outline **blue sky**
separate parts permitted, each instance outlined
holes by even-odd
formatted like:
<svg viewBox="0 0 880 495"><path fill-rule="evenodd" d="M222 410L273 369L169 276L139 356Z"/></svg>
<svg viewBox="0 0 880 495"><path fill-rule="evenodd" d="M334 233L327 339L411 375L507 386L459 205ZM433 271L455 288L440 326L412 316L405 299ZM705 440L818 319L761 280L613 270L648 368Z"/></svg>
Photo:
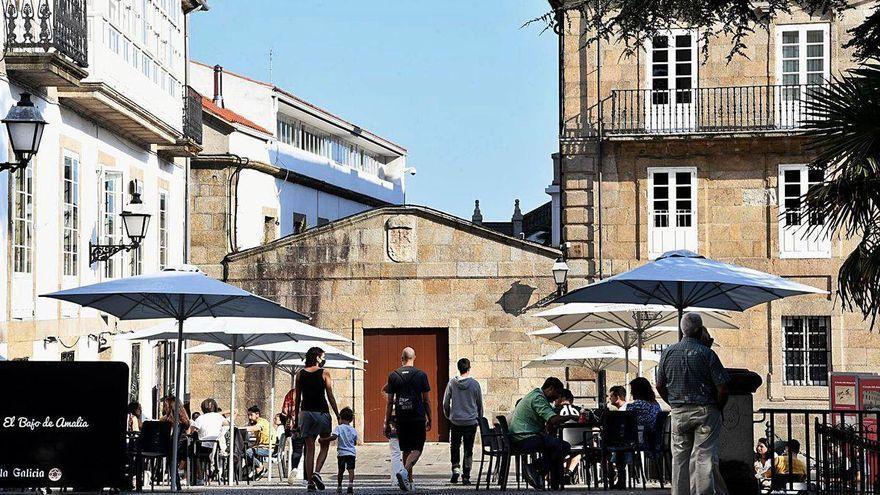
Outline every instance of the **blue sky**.
<svg viewBox="0 0 880 495"><path fill-rule="evenodd" d="M408 163L419 171L408 183L407 202L427 205L468 219L475 199L480 199L485 220L509 220L515 198L520 198L524 212L549 200L544 190L552 178L551 154L556 150L557 120L556 38L551 32L540 34L540 26L520 27L524 22L543 13L548 3L543 0L449 0L445 1L409 0L210 0L211 11L190 17L191 58L264 80L269 80L269 48L273 50L272 83L409 149Z"/></svg>

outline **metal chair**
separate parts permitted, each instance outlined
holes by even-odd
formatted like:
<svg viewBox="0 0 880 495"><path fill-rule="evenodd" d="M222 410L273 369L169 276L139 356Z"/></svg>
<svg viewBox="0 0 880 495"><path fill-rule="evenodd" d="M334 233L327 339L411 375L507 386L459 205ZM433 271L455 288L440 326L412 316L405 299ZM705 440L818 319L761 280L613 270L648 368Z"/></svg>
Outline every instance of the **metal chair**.
<svg viewBox="0 0 880 495"><path fill-rule="evenodd" d="M481 416L478 420L481 442L481 455L480 464L475 489L479 490L486 457L489 459L486 480L486 489L490 489L493 471L493 460L498 459L499 463L496 467L500 464L507 454L503 447L502 434L499 432L489 427L488 420Z"/></svg>

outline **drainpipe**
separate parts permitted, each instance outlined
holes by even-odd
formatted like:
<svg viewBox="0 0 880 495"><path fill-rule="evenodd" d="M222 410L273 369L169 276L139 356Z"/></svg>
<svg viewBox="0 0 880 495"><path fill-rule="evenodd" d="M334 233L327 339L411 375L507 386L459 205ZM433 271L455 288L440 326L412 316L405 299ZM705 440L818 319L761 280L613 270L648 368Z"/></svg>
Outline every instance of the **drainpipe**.
<svg viewBox="0 0 880 495"><path fill-rule="evenodd" d="M554 32L558 35L558 128L559 143L558 145L559 163L559 181L560 185L559 204L559 222L560 244L564 245L566 241L563 218L564 216L566 192L565 183L565 157L563 153L564 123L564 44L563 40L564 34L564 22L565 14L561 4L557 7Z"/></svg>
<svg viewBox="0 0 880 495"><path fill-rule="evenodd" d="M597 84L596 91L599 115L598 118L598 129L596 151L596 165L598 181L597 204L598 240L597 246L598 256L598 276L600 280L603 278L603 240L602 217L602 186L603 182L602 159L602 150L604 122L604 109L602 104L601 91L601 38L597 36L596 46L597 68L596 72L597 78ZM599 28L599 23L597 20L597 31ZM602 0L597 0L597 3Z"/></svg>

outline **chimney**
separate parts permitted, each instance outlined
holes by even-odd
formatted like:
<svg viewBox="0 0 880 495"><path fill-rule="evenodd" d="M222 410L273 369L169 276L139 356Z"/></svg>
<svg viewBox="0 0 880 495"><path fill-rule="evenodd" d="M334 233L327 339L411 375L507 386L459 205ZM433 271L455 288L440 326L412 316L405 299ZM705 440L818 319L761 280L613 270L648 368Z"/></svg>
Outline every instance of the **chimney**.
<svg viewBox="0 0 880 495"><path fill-rule="evenodd" d="M475 200L475 206L474 211L472 217L472 223L479 225L481 225L483 221L483 219L479 206L479 200Z"/></svg>
<svg viewBox="0 0 880 495"><path fill-rule="evenodd" d="M512 232L514 237L521 237L523 233L523 215L520 209L520 203L519 199L516 199L514 212L512 218Z"/></svg>
<svg viewBox="0 0 880 495"><path fill-rule="evenodd" d="M223 68L219 65L215 65L213 69L214 69L214 89L213 100L214 104L221 108L225 108L223 100Z"/></svg>

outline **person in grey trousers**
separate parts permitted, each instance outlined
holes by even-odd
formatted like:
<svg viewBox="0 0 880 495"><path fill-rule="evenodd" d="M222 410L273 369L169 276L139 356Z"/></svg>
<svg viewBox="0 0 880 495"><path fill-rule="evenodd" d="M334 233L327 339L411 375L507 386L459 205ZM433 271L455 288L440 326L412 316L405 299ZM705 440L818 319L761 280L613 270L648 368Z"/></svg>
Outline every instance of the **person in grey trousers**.
<svg viewBox="0 0 880 495"><path fill-rule="evenodd" d="M700 341L705 330L700 315L696 313L686 313L681 320L682 340L664 350L657 368L656 385L659 394L672 408L671 418L672 440L672 495L715 495L724 491L723 484L716 482L715 460L717 456L717 447L722 425L721 411L727 402L729 375L715 352Z"/></svg>
<svg viewBox="0 0 880 495"><path fill-rule="evenodd" d="M466 358L462 358L456 363L460 374L450 380L445 390L443 402L443 410L445 415L451 423L451 456L452 472L451 483L458 483L460 477L463 485L469 485L473 453L473 446L478 424L478 418L483 417L483 408L481 387L477 381L470 377L470 361ZM463 443L464 449L463 467L460 461L460 449Z"/></svg>

